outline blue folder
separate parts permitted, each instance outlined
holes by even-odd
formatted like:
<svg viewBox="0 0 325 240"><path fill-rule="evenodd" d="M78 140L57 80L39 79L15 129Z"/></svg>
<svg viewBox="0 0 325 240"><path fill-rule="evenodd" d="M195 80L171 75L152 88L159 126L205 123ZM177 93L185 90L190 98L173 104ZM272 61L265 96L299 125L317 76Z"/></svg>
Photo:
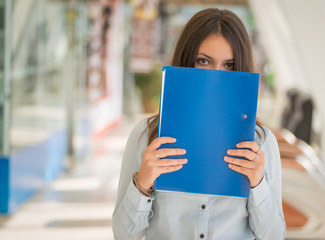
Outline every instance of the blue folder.
<svg viewBox="0 0 325 240"><path fill-rule="evenodd" d="M158 137L169 136L177 139L176 143L164 144L159 148L182 148L187 150L186 155L170 156L166 158L187 158L189 162L176 172L161 174L156 180L155 187L157 191L169 191L244 197L249 197L250 185L247 177L228 168L228 164L223 159L228 149L235 149L237 143L244 141L254 141L259 78L259 74L255 73L227 71L167 66L163 66L158 129Z"/></svg>

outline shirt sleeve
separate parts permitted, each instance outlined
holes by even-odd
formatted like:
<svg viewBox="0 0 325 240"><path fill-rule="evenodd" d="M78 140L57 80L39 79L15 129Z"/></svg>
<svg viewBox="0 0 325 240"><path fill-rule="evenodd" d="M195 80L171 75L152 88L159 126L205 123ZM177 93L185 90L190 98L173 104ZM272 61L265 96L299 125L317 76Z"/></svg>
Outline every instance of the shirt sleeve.
<svg viewBox="0 0 325 240"><path fill-rule="evenodd" d="M114 236L114 239L119 240L127 240L140 239L144 236L145 230L149 225L149 220L152 216L152 203L154 199L142 195L134 185L132 179L132 174L134 171L138 171L141 165L143 151L147 142L147 134L142 134L145 128L145 121L144 121L134 128L129 137L125 148L122 161L120 177L118 189L118 194L112 220L112 224Z"/></svg>
<svg viewBox="0 0 325 240"><path fill-rule="evenodd" d="M275 137L269 129L265 129L267 134L265 142L262 147L262 149L265 153L265 170L263 179L259 185L250 190L250 195L248 201L249 223L250 227L255 234L257 239L269 240L284 239L285 235L285 224L282 207L282 177L280 156L277 142Z"/></svg>

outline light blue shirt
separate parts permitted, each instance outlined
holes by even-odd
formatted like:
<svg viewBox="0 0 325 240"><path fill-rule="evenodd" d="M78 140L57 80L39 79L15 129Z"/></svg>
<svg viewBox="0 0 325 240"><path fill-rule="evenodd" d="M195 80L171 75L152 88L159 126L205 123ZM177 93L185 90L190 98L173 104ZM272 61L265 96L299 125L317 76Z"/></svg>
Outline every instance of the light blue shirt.
<svg viewBox="0 0 325 240"><path fill-rule="evenodd" d="M259 239L268 240L277 240L284 239L285 233L285 225L282 207L282 179L280 157L277 142L272 132L265 126L266 136L261 149L266 153L264 177L260 184L250 191L249 198L232 197L198 194L167 192L156 192L156 198L153 200L141 194L135 187L131 178L132 173L140 169L143 154L148 144L148 130L142 135L147 125L146 121L141 121L132 131L127 142L122 163L117 200L113 216L113 231L116 240L141 239L144 235L146 240L199 240L203 239L214 240L220 239L245 240ZM261 144L261 141L255 133L255 141Z"/></svg>

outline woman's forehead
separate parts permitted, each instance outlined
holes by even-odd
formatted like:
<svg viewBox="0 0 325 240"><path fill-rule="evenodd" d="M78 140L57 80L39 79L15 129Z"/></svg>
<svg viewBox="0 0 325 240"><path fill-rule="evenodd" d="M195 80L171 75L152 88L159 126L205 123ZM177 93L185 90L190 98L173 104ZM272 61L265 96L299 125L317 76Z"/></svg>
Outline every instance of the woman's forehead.
<svg viewBox="0 0 325 240"><path fill-rule="evenodd" d="M201 44L198 51L198 54L202 53L207 55L213 58L233 59L233 51L230 44L227 40L226 38L219 34L212 34L205 38Z"/></svg>

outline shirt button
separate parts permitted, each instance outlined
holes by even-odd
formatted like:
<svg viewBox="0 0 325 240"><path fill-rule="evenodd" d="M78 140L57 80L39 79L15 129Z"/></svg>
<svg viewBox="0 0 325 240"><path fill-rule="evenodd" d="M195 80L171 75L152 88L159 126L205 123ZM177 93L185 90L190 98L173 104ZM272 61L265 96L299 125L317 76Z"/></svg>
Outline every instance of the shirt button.
<svg viewBox="0 0 325 240"><path fill-rule="evenodd" d="M201 207L201 209L204 209L202 210L206 209L206 205L203 204Z"/></svg>
<svg viewBox="0 0 325 240"><path fill-rule="evenodd" d="M202 238L204 238L204 234L200 234L200 238L204 239Z"/></svg>
<svg viewBox="0 0 325 240"><path fill-rule="evenodd" d="M148 199L147 202L150 203L151 201L151 199Z"/></svg>

